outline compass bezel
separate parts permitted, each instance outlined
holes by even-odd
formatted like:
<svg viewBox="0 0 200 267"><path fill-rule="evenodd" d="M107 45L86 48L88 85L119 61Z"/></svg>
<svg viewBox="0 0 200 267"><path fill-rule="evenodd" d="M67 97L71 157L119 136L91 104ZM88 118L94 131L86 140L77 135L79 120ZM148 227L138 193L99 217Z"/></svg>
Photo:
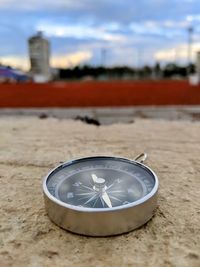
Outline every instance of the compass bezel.
<svg viewBox="0 0 200 267"><path fill-rule="evenodd" d="M155 173L148 167L144 164L137 161L122 157L110 156L92 156L88 157L85 157L79 158L64 162L56 167L47 174L43 180L43 191L47 198L48 198L56 204L61 206L67 209L75 210L76 211L89 213L93 212L97 213L115 211L132 208L142 204L150 199L157 193L159 185L159 182L157 177ZM92 160L93 159L99 159L121 161L138 166L143 169L145 170L153 177L154 181L154 185L151 191L147 194L136 201L127 204L109 208L110 207L104 208L96 208L82 207L74 205L67 203L64 202L55 197L49 192L47 184L48 179L56 172L69 166L73 164L78 163L82 161Z"/></svg>

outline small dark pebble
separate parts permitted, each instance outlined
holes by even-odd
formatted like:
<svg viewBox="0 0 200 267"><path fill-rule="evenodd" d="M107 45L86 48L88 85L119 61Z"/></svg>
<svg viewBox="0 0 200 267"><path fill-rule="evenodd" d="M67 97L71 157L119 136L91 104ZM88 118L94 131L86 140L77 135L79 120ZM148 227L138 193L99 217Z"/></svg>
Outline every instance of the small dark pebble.
<svg viewBox="0 0 200 267"><path fill-rule="evenodd" d="M74 119L77 120L79 120L87 124L92 124L98 126L100 126L101 125L99 121L93 118L86 116L78 116Z"/></svg>
<svg viewBox="0 0 200 267"><path fill-rule="evenodd" d="M48 250L49 251L43 251L43 255L44 255L49 258L51 259L52 258L55 256L59 255L60 254L56 251L52 251Z"/></svg>
<svg viewBox="0 0 200 267"><path fill-rule="evenodd" d="M187 256L188 258L193 259L199 259L199 255L195 253L191 252L189 252Z"/></svg>
<svg viewBox="0 0 200 267"><path fill-rule="evenodd" d="M44 113L41 113L39 116L40 119L44 119L48 118L48 115Z"/></svg>

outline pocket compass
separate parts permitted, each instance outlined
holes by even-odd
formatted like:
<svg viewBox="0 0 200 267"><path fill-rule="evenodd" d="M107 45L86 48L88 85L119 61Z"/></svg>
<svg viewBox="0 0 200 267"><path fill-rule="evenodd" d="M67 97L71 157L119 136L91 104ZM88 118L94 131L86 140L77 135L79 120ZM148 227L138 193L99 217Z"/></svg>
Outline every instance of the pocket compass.
<svg viewBox="0 0 200 267"><path fill-rule="evenodd" d="M105 156L97 156L77 159L63 163L51 171L45 178L43 182L43 188L46 210L51 220L59 226L65 229L75 233L91 236L107 236L121 234L132 230L139 227L145 223L152 217L157 204L158 179L154 172L150 168L143 164L147 156L144 152L133 160L124 158Z"/></svg>

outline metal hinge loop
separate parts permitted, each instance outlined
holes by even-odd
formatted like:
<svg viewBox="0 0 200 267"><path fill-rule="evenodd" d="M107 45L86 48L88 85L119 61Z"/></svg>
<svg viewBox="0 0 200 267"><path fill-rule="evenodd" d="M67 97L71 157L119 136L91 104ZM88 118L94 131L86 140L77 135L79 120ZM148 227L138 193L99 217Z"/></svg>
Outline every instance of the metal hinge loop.
<svg viewBox="0 0 200 267"><path fill-rule="evenodd" d="M136 156L134 160L138 162L143 163L147 158L147 154L146 153L142 153L140 154L137 156Z"/></svg>

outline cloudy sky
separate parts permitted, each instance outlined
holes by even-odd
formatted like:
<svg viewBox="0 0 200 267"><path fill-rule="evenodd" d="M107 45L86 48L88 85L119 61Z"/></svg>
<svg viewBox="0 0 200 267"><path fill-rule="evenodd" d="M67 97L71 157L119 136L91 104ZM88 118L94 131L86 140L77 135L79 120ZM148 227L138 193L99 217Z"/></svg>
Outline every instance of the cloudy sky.
<svg viewBox="0 0 200 267"><path fill-rule="evenodd" d="M29 68L27 38L34 34L39 30L42 30L51 43L51 65L55 67L67 67L82 64L87 64L100 65L102 62L109 66L118 65L140 66L146 64L153 64L157 61L163 62L176 61L180 63L186 62L187 58L187 29L190 25L194 27L193 41L193 58L200 47L200 0L128 0L124 1L120 0L58 0L54 1L50 0L30 0L26 1L12 0L0 0L0 62L27 69Z"/></svg>

